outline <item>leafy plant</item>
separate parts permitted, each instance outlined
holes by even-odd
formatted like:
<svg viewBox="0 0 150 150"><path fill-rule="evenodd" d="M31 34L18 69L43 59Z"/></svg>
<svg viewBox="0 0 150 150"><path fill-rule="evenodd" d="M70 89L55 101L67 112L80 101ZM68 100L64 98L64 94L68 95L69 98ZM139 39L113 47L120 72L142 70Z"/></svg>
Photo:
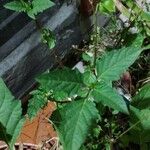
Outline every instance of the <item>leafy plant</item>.
<svg viewBox="0 0 150 150"><path fill-rule="evenodd" d="M29 102L27 113L29 118L33 119L36 115L49 101L54 101L57 107L49 121L53 123L53 124L57 132L64 150L93 149L111 149L117 142L119 139L123 147L131 142L139 144L141 148L149 149L148 145L150 137L150 118L149 116L150 112L149 103L150 95L149 91L150 87L149 84L144 85L138 93L133 97L133 101L131 103L127 103L124 97L121 96L113 85L113 82L119 80L122 75L135 61L143 51L149 48L149 45L143 48L144 35L138 34L134 40L127 43L120 48L117 46L110 51L110 50L100 55L98 53L98 39L99 33L96 26L97 20L95 17L95 28L93 38L92 54L87 52L82 54L85 64L83 73L76 69L73 70L65 67L61 69L57 69L41 75L36 79L40 86L36 90L31 92L32 96ZM21 105L19 101L12 101L14 98L9 91L2 80L0 80L0 107L0 139L5 141L12 148L24 122L24 119L21 115ZM141 25L140 21L141 17L149 26L149 13L142 9L134 2L130 0L122 1L121 6L125 3L126 7L120 8L117 0L102 0L97 5L95 14L99 11L107 15L115 12L117 7L119 11L129 18L134 23L130 25L128 29L134 25ZM53 6L55 4L49 0L37 0L27 1L21 0L19 1L14 1L6 4L5 8L19 12L26 12L30 18L35 19L37 14ZM40 26L39 30L42 36L42 41L48 45L51 50L55 45L55 38L52 32L48 29L42 28ZM128 8L132 8L134 12L133 14L128 11ZM119 116L123 117L120 124ZM133 138L136 134L140 138ZM123 120L125 115L125 123ZM121 125L122 121L125 125ZM88 138L91 140L89 143ZM36 19L36 25L38 24Z"/></svg>
<svg viewBox="0 0 150 150"><path fill-rule="evenodd" d="M104 54L101 58L97 58L94 68L89 66L85 68L85 72L83 74L76 70L72 70L68 68L63 68L65 69L51 71L50 73L46 73L38 77L37 80L40 84L40 89L45 92L45 97L47 98L41 99L42 98L37 99L37 93L33 94L33 99L30 100L28 110L28 114L30 118L33 118L34 116L43 105L44 104L53 97L55 102L57 103L57 110L53 114L51 119L58 133L61 142L65 150L75 150L79 149L84 142L92 126L102 115L98 112L97 105L101 104L108 107L126 114L129 114L128 106L124 100L116 91L112 86L112 81L118 80L123 72L137 59L140 54L144 49L141 48L143 42L143 38L140 34L129 47L124 47ZM32 106L33 100L36 100L36 105ZM32 110L34 106L36 109Z"/></svg>

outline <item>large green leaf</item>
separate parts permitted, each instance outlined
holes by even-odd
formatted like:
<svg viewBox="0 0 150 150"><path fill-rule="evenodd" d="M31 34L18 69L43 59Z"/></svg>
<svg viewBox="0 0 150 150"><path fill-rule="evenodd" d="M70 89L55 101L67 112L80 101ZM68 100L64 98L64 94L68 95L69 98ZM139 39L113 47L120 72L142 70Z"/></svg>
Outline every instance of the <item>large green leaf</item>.
<svg viewBox="0 0 150 150"><path fill-rule="evenodd" d="M138 36L130 47L127 47L116 50L109 52L104 55L103 56L100 60L97 60L96 68L97 70L97 74L99 78L105 80L105 81L109 81L118 80L124 71L127 70L128 67L134 63L134 62L138 57L142 50L140 48L143 41L143 37L141 36Z"/></svg>
<svg viewBox="0 0 150 150"><path fill-rule="evenodd" d="M55 111L52 117L52 121L54 122L57 131L63 146L64 150L79 150L79 149L85 140L87 136L92 125L98 117L98 112L96 108L94 103L85 99L80 99L82 100L75 101L68 104L62 108Z"/></svg>
<svg viewBox="0 0 150 150"><path fill-rule="evenodd" d="M69 68L65 68L61 70L56 70L49 72L51 73L44 74L37 78L37 80L40 84L42 88L43 88L47 91L53 90L54 93L57 92L57 95L59 91L65 93L67 93L68 96L74 96L74 95L79 93L81 89L82 88L86 86L83 83L82 75L79 71L75 70L67 69Z"/></svg>
<svg viewBox="0 0 150 150"><path fill-rule="evenodd" d="M24 118L21 117L22 114L21 103L19 100L14 100L14 97L13 97L8 89L1 78L0 79L0 126L1 124L0 129L1 130L0 135L1 140L4 140L8 145L9 143L10 148L12 148L14 143L15 143L16 139L18 136L22 127L24 122Z"/></svg>
<svg viewBox="0 0 150 150"><path fill-rule="evenodd" d="M142 87L142 88L134 98L133 96L133 99L132 104L136 107L140 109L146 108L150 108L150 83L147 84Z"/></svg>
<svg viewBox="0 0 150 150"><path fill-rule="evenodd" d="M126 104L123 98L119 95L118 95L116 91L105 83L104 82L100 82L100 83L96 85L92 92L92 95L94 99L96 102L100 102L105 105L109 106L109 107L122 112L124 113L128 113L128 109Z"/></svg>
<svg viewBox="0 0 150 150"><path fill-rule="evenodd" d="M26 11L26 7L19 1L12 1L14 2L10 2L4 5L5 8L15 11L19 12L23 12L24 11L25 12Z"/></svg>

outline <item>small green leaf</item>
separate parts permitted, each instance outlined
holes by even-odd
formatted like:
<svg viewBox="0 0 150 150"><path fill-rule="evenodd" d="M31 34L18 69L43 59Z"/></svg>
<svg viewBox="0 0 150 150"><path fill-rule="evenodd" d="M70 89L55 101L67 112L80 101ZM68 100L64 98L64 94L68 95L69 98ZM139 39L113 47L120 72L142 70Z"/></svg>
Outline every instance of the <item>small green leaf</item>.
<svg viewBox="0 0 150 150"><path fill-rule="evenodd" d="M4 5L4 7L10 10L12 10L18 12L25 12L26 11L26 7L19 1L12 1L14 2L10 2Z"/></svg>
<svg viewBox="0 0 150 150"><path fill-rule="evenodd" d="M146 108L150 108L150 85L148 82L147 84L142 87L142 88L135 97L133 97L132 105L133 105L138 108L141 109Z"/></svg>
<svg viewBox="0 0 150 150"><path fill-rule="evenodd" d="M42 32L42 39L43 43L47 44L50 49L54 48L55 46L56 41L55 36L51 30L47 29L43 29Z"/></svg>
<svg viewBox="0 0 150 150"><path fill-rule="evenodd" d="M95 101L99 103L99 102L103 104L104 105L110 106L109 107L124 113L128 114L128 110L127 106L125 102L121 96L117 94L117 92L106 84L107 83L101 82L99 83L95 86L95 87L92 92L92 95Z"/></svg>
<svg viewBox="0 0 150 150"><path fill-rule="evenodd" d="M1 78L0 79L0 125L3 125L1 126L0 127L0 131L1 129L0 136L1 140L5 141L9 146L12 149L13 146L16 141L17 138L20 132L24 122L24 118L20 116L22 115L21 102L19 100L15 100Z"/></svg>
<svg viewBox="0 0 150 150"><path fill-rule="evenodd" d="M143 37L139 39L138 37L137 37L133 44L129 47L124 47L120 49L109 52L104 55L103 56L99 61L98 59L96 65L97 73L97 77L98 75L99 79L104 79L102 80L109 81L118 80L120 77L130 65L132 65L136 59L137 59L141 52L142 51L141 44L143 41ZM139 44L138 42L139 40Z"/></svg>
<svg viewBox="0 0 150 150"><path fill-rule="evenodd" d="M79 150L79 149L85 140L87 136L88 135L93 123L97 121L95 120L99 117L98 112L96 108L94 103L85 99L80 99L82 100L75 101L65 105L64 107L55 111L52 116L52 120L55 126L57 131L60 138L60 140L63 146L64 150Z"/></svg>
<svg viewBox="0 0 150 150"><path fill-rule="evenodd" d="M31 8L28 12L27 10L27 15L34 20L36 19L34 14L33 13Z"/></svg>
<svg viewBox="0 0 150 150"><path fill-rule="evenodd" d="M95 83L96 83L96 77L93 73L93 71L92 73L89 69L88 71L84 72L83 77L83 81L85 85L90 86Z"/></svg>
<svg viewBox="0 0 150 150"><path fill-rule="evenodd" d="M29 118L32 119L36 116L39 111L48 103L49 98L52 94L52 93L48 91L47 93L47 91L43 91L39 89L39 90L34 91L30 94L32 94L32 97L29 101L27 113Z"/></svg>
<svg viewBox="0 0 150 150"><path fill-rule="evenodd" d="M99 2L99 11L103 13L107 13L105 14L111 13L116 11L114 1L112 0L103 0Z"/></svg>
<svg viewBox="0 0 150 150"><path fill-rule="evenodd" d="M84 83L83 82L83 78L81 73L77 70L72 70L68 68L63 68L65 69L56 70L52 71L49 73L44 74L37 78L37 80L41 85L41 87L45 89L47 91L53 90L54 93L58 91L62 91L68 94L69 97L71 97L79 93L81 89L85 87Z"/></svg>
<svg viewBox="0 0 150 150"><path fill-rule="evenodd" d="M91 62L92 63L94 58L92 53L88 52L84 52L86 53L82 53L82 57L84 61L89 62Z"/></svg>
<svg viewBox="0 0 150 150"><path fill-rule="evenodd" d="M32 14L36 15L41 12L42 12L47 9L55 5L54 4L51 0L33 0L32 5L33 9L31 10L29 11L31 11L30 14Z"/></svg>

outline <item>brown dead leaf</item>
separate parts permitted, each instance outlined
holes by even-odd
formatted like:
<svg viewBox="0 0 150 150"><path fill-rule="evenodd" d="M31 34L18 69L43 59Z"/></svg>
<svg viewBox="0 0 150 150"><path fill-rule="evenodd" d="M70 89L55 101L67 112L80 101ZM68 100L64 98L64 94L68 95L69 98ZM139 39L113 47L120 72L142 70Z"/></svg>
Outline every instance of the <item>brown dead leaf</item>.
<svg viewBox="0 0 150 150"><path fill-rule="evenodd" d="M47 140L48 140L53 137L56 137L56 133L53 128L48 119L52 113L55 109L55 107L54 103L50 102L49 102L47 106L42 110L41 111L37 116L32 122L28 119L27 119L25 124L17 141L19 143L29 143L38 145Z"/></svg>

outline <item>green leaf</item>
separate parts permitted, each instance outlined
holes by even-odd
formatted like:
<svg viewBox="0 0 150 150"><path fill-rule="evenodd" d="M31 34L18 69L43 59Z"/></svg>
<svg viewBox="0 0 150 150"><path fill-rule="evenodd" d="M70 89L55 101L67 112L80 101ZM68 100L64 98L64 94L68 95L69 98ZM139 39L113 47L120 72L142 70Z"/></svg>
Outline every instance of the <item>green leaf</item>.
<svg viewBox="0 0 150 150"><path fill-rule="evenodd" d="M114 1L112 0L102 0L104 1L100 1L99 4L99 11L103 13L107 13L105 14L111 13L116 11Z"/></svg>
<svg viewBox="0 0 150 150"><path fill-rule="evenodd" d="M39 111L48 103L49 98L52 94L51 92L43 91L39 89L40 90L36 90L31 93L32 95L32 97L29 101L27 113L29 118L32 119L36 116Z"/></svg>
<svg viewBox="0 0 150 150"><path fill-rule="evenodd" d="M44 28L42 31L42 39L43 43L47 44L50 49L54 48L55 46L56 41L55 36L51 30L47 29Z"/></svg>
<svg viewBox="0 0 150 150"><path fill-rule="evenodd" d="M85 140L87 136L88 135L93 123L95 122L98 117L98 112L96 108L94 103L85 99L80 99L82 100L75 101L68 104L61 109L56 110L53 114L52 116L52 120L55 125L57 131L60 138L60 140L63 146L64 150L79 150L79 149Z"/></svg>
<svg viewBox="0 0 150 150"><path fill-rule="evenodd" d="M10 2L4 5L5 8L15 11L20 12L25 12L26 11L26 7L19 1L12 1L14 2Z"/></svg>
<svg viewBox="0 0 150 150"><path fill-rule="evenodd" d="M132 105L135 106L140 109L146 108L150 108L150 84L149 83L145 85L144 85L135 97L133 97Z"/></svg>
<svg viewBox="0 0 150 150"><path fill-rule="evenodd" d="M83 81L85 85L90 86L95 83L96 83L97 79L96 81L96 76L93 74L94 73L89 70L88 69L85 73L84 71L83 77Z"/></svg>
<svg viewBox="0 0 150 150"><path fill-rule="evenodd" d="M47 9L55 5L54 4L52 1L48 0L33 0L32 5L33 9L30 10L29 14L33 14L36 15L41 12L42 12Z"/></svg>
<svg viewBox="0 0 150 150"><path fill-rule="evenodd" d="M109 107L124 113L128 114L128 109L126 104L123 98L119 95L118 95L116 91L110 87L105 83L104 82L100 82L100 83L96 85L92 92L92 95L94 99L96 102L100 102L104 105L110 106Z"/></svg>
<svg viewBox="0 0 150 150"><path fill-rule="evenodd" d="M84 82L83 84L82 74L77 70L71 70L67 68L63 68L65 69L56 70L52 71L49 73L41 75L37 80L40 84L42 88L43 88L47 91L53 90L54 93L60 91L60 92L62 91L67 94L67 95L71 97L79 93L81 89L85 87Z"/></svg>
<svg viewBox="0 0 150 150"><path fill-rule="evenodd" d="M138 38L133 42L135 43L130 46L131 47L127 47L116 50L109 52L104 55L103 56L100 60L97 60L96 66L98 78L103 80L108 81L118 80L125 70L127 70L128 67L133 64L136 59L137 59L140 54L142 50L143 49L140 49L142 41L143 41L143 36L142 38ZM138 46L138 42L139 40L139 44Z"/></svg>
<svg viewBox="0 0 150 150"><path fill-rule="evenodd" d="M136 35L132 35L133 38L132 43L131 41L129 45L131 45L129 47L135 48L139 48L140 49L142 47L144 39L143 35L139 34L134 34Z"/></svg>
<svg viewBox="0 0 150 150"><path fill-rule="evenodd" d="M82 58L84 61L92 63L94 60L93 54L89 52L86 52L82 53Z"/></svg>
<svg viewBox="0 0 150 150"><path fill-rule="evenodd" d="M1 139L2 137L4 138L0 140L2 140L6 142L10 147L11 148L12 148L14 143L15 143L18 136L20 132L24 122L24 118L21 117L22 114L21 103L19 100L14 100L14 97L13 97L8 89L1 78L0 79L0 126L1 124L0 129L1 130L0 134Z"/></svg>
<svg viewBox="0 0 150 150"><path fill-rule="evenodd" d="M54 93L54 97L55 101L62 101L68 97L69 97L67 93L62 91L57 91Z"/></svg>
<svg viewBox="0 0 150 150"><path fill-rule="evenodd" d="M34 14L33 13L31 8L28 12L27 10L27 15L31 18L35 20L36 19Z"/></svg>
<svg viewBox="0 0 150 150"><path fill-rule="evenodd" d="M139 136L140 143L146 142L150 142L150 109L146 109L140 110L132 106L130 106L130 117L131 127L133 124L137 124L136 127L134 127L131 131L131 133L136 133L137 136Z"/></svg>

